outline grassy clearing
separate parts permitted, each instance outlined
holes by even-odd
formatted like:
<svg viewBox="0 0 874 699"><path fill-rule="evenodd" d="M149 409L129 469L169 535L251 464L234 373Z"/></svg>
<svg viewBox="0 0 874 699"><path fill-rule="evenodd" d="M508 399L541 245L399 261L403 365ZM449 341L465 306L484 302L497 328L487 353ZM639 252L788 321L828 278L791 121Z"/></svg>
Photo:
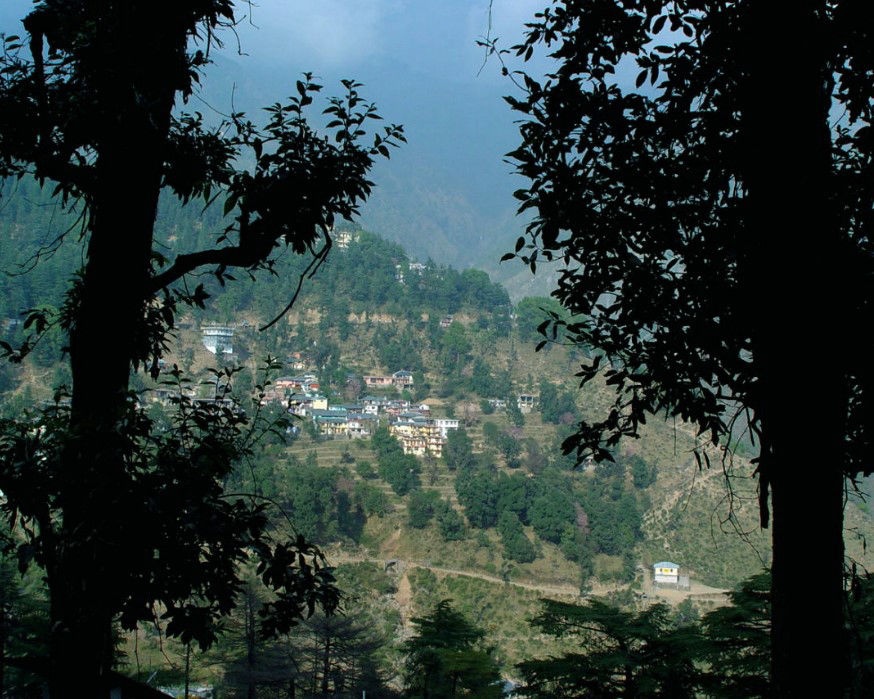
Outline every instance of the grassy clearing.
<svg viewBox="0 0 874 699"><path fill-rule="evenodd" d="M498 659L504 672L510 676L514 676L514 665L522 660L563 652L571 649L570 644L532 632L528 621L539 612L541 595L535 592L518 588L511 585L499 585L478 579L448 574L436 574L428 570L416 569L409 572L409 579L413 589L413 611L415 615L426 614L442 599L450 599L455 607L486 632L488 642L496 646Z"/></svg>

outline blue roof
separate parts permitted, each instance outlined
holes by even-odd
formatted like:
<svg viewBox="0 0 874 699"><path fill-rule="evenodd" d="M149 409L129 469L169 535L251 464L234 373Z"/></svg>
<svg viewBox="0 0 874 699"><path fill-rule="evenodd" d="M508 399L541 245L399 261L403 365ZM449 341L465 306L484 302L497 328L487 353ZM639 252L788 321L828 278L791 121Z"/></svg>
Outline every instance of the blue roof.
<svg viewBox="0 0 874 699"><path fill-rule="evenodd" d="M320 409L312 409L311 414L316 418L341 418L345 419L347 412L344 410L326 409L328 410Z"/></svg>
<svg viewBox="0 0 874 699"><path fill-rule="evenodd" d="M658 568L679 568L679 565L671 562L664 561L653 564L653 567Z"/></svg>

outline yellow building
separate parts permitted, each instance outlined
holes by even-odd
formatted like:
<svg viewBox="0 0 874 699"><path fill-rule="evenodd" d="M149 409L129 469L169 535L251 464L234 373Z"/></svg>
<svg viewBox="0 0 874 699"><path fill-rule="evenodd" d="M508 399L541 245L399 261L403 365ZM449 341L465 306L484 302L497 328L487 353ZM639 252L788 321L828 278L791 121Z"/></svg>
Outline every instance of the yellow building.
<svg viewBox="0 0 874 699"><path fill-rule="evenodd" d="M400 418L392 422L389 426L390 433L397 438L405 453L423 456L428 453L440 458L442 454L442 448L445 441L438 426L431 419L415 417L417 418Z"/></svg>

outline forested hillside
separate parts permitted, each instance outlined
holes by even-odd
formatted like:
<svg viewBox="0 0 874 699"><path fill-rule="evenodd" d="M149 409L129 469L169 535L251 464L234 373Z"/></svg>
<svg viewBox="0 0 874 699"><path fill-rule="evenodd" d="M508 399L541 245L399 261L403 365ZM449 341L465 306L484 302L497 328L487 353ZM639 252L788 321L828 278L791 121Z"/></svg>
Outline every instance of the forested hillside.
<svg viewBox="0 0 874 699"><path fill-rule="evenodd" d="M265 499L277 528L297 532L327 549L347 593L351 627L337 629L318 617L290 640L297 652L316 656L335 632L357 649L356 671L375 689L402 675L403 642L416 628L416 620L447 598L497 646L495 661L506 677L518 677L514 663L570 648L562 639L544 642L519 626L537 611L540 596L572 601L596 592L632 609L661 599L701 613L726 604L725 591L768 565L769 540L758 529L749 452L710 455L715 467L699 471L691 450L700 443L686 425L656 420L614 453L614 462L578 464L560 448L580 417L597 412L606 399L597 385L580 394L572 376L579 351L552 343L535 353L545 312L565 313L551 298L526 298L512 306L506 291L482 272L438 265L359 227L337 227L333 252L312 279L306 279L294 308L266 332L256 330L287 306L307 261L288 254L252 280L203 281L211 303L179 321L158 382L141 373L133 378L151 415L171 423L174 406L149 397L188 376L193 397L211 398L228 389L246 411L284 416L280 401L271 403L264 397L282 374L310 374L330 406L355 406L368 396L426 406L429 416L459 421L447 436L440 456L406 454L385 417L363 438L326 433L310 416L294 417L284 430L265 433L251 459L232 475L229 490ZM21 312L49 300L56 305L80 261L77 245L54 244L59 235L78 236L74 218L63 216L26 180L15 197L3 197L0 224L2 340L13 344L22 338ZM238 686L267 679L290 662L275 645L257 648L258 666L246 665L246 617L236 617L216 651L194 657L195 676L204 682ZM53 389L68 381L59 331L50 329L24 364L1 369L4 411L19 411L51 398ZM222 225L218 210L163 206L158 224L167 259L193 248ZM162 660L157 637L126 638L130 649L138 642L141 662L171 683L179 681L187 648L170 644L170 666ZM654 590L651 566L660 560L675 561L692 580L689 590ZM211 354L202 343L201 327L216 322L233 329L233 354ZM366 376L410 371L410 386L366 386ZM853 504L847 517L862 535L873 530L868 514ZM246 603L254 610L265 600L254 581ZM534 410L520 410L520 394L532 397ZM280 364L261 372L268 355ZM850 540L851 551L862 557L862 547ZM314 663L300 673L320 674Z"/></svg>

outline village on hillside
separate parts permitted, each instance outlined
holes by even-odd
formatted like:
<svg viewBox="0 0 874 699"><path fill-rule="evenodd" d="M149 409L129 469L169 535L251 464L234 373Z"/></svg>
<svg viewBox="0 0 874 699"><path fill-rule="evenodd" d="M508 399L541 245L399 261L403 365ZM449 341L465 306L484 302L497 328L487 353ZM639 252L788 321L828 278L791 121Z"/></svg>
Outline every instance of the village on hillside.
<svg viewBox="0 0 874 699"><path fill-rule="evenodd" d="M369 438L381 424L387 424L390 434L398 440L406 455L441 457L450 431L458 429L461 420L448 416L440 417L432 416L428 399L416 402L399 396L399 392L412 390L415 382L412 371L401 370L385 375L377 374L349 377L349 381L360 379L365 390L372 389L383 394L367 394L350 403L332 403L322 392L318 377L313 374L304 354L296 351L288 359L285 366L305 373L277 377L268 383L260 396L260 405L282 405L290 415L310 421L314 429L323 437L352 439ZM218 356L233 355L234 330L231 326L205 325L201 329L201 341L205 349ZM521 393L514 396L517 408L524 414L530 413L537 405L537 395ZM167 403L178 391L160 387L151 392L151 400ZM199 397L189 388L189 399L199 402L231 402L225 397ZM497 410L507 409L507 399L491 398L487 402Z"/></svg>
<svg viewBox="0 0 874 699"><path fill-rule="evenodd" d="M430 405L426 402L414 402L408 399L381 395L365 395L353 403L330 403L327 397L321 394L317 377L311 373L298 376L282 376L273 381L261 399L262 404L281 404L293 415L311 420L316 430L323 436L354 439L370 437L381 423L387 423L390 434L397 438L405 454L441 456L450 431L458 429L461 420L451 417L432 417ZM362 377L364 387L378 389L393 388L401 390L413 388L414 380L411 371L401 370L388 375L366 375ZM534 396L523 394L517 397L517 404L522 412L530 412L534 404ZM492 404L506 404L502 399L492 399Z"/></svg>

